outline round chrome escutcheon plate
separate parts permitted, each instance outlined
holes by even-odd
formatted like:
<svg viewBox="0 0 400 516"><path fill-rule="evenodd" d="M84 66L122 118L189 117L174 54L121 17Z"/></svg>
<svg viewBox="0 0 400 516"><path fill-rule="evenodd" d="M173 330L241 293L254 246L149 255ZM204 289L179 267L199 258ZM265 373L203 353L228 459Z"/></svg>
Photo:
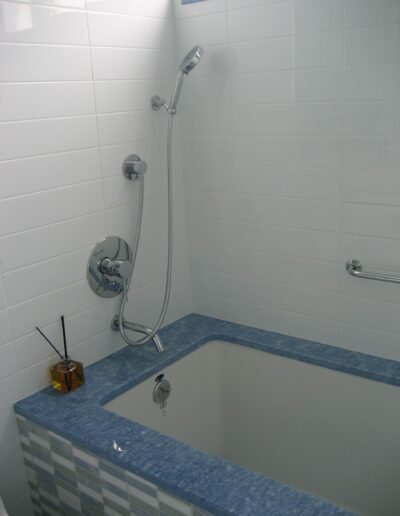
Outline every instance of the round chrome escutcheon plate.
<svg viewBox="0 0 400 516"><path fill-rule="evenodd" d="M93 250L89 258L87 270L87 278L90 286L95 293L101 297L107 298L114 297L122 292L124 280L118 277L105 274L100 270L100 265L103 260L107 258L113 260L130 261L132 257L132 252L128 243L123 239L117 236L109 236L97 244Z"/></svg>

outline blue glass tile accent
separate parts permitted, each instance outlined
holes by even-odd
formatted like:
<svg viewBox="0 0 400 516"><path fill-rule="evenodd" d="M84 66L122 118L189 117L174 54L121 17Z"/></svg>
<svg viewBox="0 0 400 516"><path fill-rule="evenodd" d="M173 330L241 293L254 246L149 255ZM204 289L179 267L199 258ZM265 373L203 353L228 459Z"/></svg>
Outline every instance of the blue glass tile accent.
<svg viewBox="0 0 400 516"><path fill-rule="evenodd" d="M199 2L201 1L205 1L203 0L182 0L182 5L193 3Z"/></svg>
<svg viewBox="0 0 400 516"><path fill-rule="evenodd" d="M49 387L16 404L15 411L42 427L46 428L99 457L139 476L146 480L212 514L254 516L269 514L288 516L302 514L309 516L348 515L348 512L324 501L211 455L105 410L104 404L179 359L211 340L223 340L304 362L388 384L400 386L400 363L319 343L278 334L203 316L191 314L161 330L160 335L166 347L166 353L158 353L151 342L139 348L126 347L94 364L86 369L86 383L82 388L67 395L55 391Z"/></svg>

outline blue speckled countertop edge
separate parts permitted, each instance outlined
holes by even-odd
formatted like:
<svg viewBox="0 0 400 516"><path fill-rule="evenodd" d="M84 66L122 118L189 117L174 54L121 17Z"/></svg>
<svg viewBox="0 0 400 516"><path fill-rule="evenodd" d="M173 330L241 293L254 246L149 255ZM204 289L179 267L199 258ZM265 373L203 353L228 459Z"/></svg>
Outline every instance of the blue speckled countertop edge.
<svg viewBox="0 0 400 516"><path fill-rule="evenodd" d="M167 351L159 355L151 343L139 348L124 348L86 368L86 383L82 388L68 395L60 394L49 387L15 404L15 412L110 461L141 476L215 514L226 515L318 515L344 515L350 513L329 503L204 452L105 410L102 405L210 340L222 340L262 350L270 353L391 385L400 386L400 363L369 355L198 315L192 313L160 331Z"/></svg>

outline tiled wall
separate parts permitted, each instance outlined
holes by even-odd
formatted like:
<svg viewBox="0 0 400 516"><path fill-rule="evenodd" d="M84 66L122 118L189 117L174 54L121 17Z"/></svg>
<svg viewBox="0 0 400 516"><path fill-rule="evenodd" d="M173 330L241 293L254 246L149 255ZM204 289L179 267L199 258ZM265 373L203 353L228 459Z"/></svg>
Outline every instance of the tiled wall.
<svg viewBox="0 0 400 516"><path fill-rule="evenodd" d="M0 0L0 372L0 491L12 516L30 514L27 486L11 403L46 385L48 366L54 359L48 346L32 331L37 323L54 339L60 338L58 316L64 312L73 355L87 364L109 353L122 343L108 328L116 304L96 297L88 288L84 274L87 257L94 243L108 234L130 235L134 220L136 185L127 183L120 175L121 162L128 152L136 152L149 162L143 235L134 293L126 316L152 323L159 309L165 265L165 115L149 111L148 100L153 93L169 96L176 62L171 4L175 7L175 33L179 58L194 44L204 44L207 55L185 83L177 126L181 147L175 185L175 263L174 286L169 321L191 310L189 286L192 281L194 311L400 360L399 286L351 279L343 270L346 259L357 256L367 265L400 271L400 0L210 0L183 5L180 0ZM190 274L186 240L185 197L180 174L184 173L192 266Z"/></svg>
<svg viewBox="0 0 400 516"><path fill-rule="evenodd" d="M189 503L170 494L142 478L92 454L57 435L19 416L18 421L24 458L35 515L47 514L53 516L102 516L212 516Z"/></svg>
<svg viewBox="0 0 400 516"><path fill-rule="evenodd" d="M192 265L193 306L196 312L400 360L400 286L351 278L344 270L347 258L360 258L366 267L400 271L400 0L215 0L183 6L176 0L177 32L180 55L194 44L204 45L206 52L203 62L191 73L190 84L184 89L181 130Z"/></svg>
<svg viewBox="0 0 400 516"><path fill-rule="evenodd" d="M67 0L0 1L0 404L0 493L11 516L30 514L28 491L12 408L12 403L48 384L48 366L56 360L51 348L33 331L37 324L53 339L60 342L59 315L65 314L72 355L87 365L121 346L121 341L108 327L117 307L113 301L103 300L92 293L86 281L86 261L94 243L111 233L129 237L135 221L137 185L128 183L121 175L122 160L128 153L135 152L148 162L144 227L135 283L136 291L132 294L127 315L141 322L154 323L159 310L166 263L165 113L152 113L149 104L151 95L157 93L165 95L170 91L175 68L172 17L169 0L86 0ZM169 321L191 311L182 180L176 175L175 272Z"/></svg>

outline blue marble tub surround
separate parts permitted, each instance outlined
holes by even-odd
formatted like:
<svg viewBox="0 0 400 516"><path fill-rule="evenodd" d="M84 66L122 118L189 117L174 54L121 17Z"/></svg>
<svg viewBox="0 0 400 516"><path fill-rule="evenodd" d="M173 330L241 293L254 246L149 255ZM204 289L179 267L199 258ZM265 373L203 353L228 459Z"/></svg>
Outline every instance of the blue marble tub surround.
<svg viewBox="0 0 400 516"><path fill-rule="evenodd" d="M102 405L210 340L223 340L248 346L290 358L394 385L400 385L400 364L396 362L244 326L199 315L191 314L163 329L160 334L166 345L166 353L158 353L151 344L141 347L125 348L86 368L86 384L80 389L66 396L49 387L14 405L17 413L108 461L139 476L213 514L247 515L282 514L332 515L349 513L326 502L211 455L105 410Z"/></svg>

